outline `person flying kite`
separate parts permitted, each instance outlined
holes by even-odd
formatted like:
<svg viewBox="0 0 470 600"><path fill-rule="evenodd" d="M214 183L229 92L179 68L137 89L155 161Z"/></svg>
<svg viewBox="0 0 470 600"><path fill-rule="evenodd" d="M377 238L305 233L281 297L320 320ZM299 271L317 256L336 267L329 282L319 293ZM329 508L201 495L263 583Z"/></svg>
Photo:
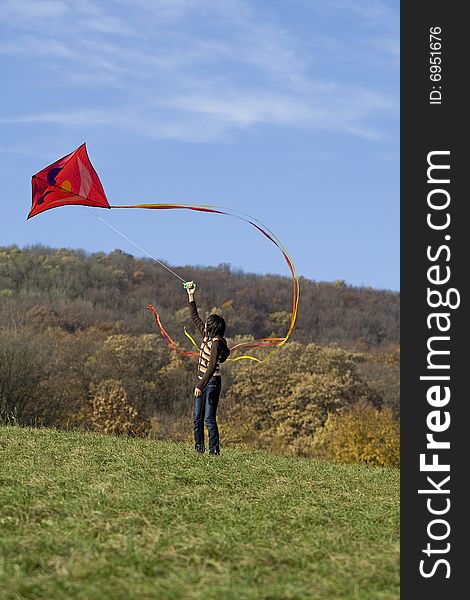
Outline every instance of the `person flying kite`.
<svg viewBox="0 0 470 600"><path fill-rule="evenodd" d="M194 430L195 450L200 453L205 452L203 418L208 428L209 440L209 453L217 456L220 452L219 432L216 418L221 389L220 363L229 360L249 359L259 363L263 362L287 341L293 330L297 316L299 292L299 281L293 263L281 242L267 227L252 217L237 214L224 208L205 205L177 204L158 204L110 205L98 176L89 159L85 144L41 170L32 177L32 204L28 219L50 209L67 205L82 205L91 208L132 208L165 210L174 209L181 209L234 217L252 226L279 249L283 255L291 272L293 284L293 299L290 325L285 337L267 337L236 344L229 349L224 336L226 324L221 315L211 314L204 323L199 316L194 298L195 288L194 282L188 282L166 265L106 221L94 213L97 218L147 255L181 281L188 294L191 318L203 338L199 348L193 338L185 331L192 344L198 348L198 352L182 350L166 331L155 308L150 303L149 308L154 313L155 319L162 335L172 350L180 354L198 358L198 382L194 390ZM244 355L228 358L231 352L258 347L267 347L272 349L262 358L250 355Z"/></svg>
<svg viewBox="0 0 470 600"><path fill-rule="evenodd" d="M204 438L204 419L208 430L209 440L209 455L220 455L219 431L216 418L221 389L221 381L220 364L226 361L230 354L224 335L226 327L225 320L220 315L211 314L204 323L199 315L194 297L195 291L195 285L187 286L191 319L203 338L200 347L198 365L198 377L199 381L194 390L194 432L195 450L199 453L204 453L205 449Z"/></svg>

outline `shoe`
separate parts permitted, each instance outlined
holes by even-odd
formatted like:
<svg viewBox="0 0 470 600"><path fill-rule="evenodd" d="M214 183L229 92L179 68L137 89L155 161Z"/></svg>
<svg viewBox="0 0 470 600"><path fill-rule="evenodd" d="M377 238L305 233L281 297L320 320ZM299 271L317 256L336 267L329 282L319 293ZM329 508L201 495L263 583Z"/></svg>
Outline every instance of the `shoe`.
<svg viewBox="0 0 470 600"><path fill-rule="evenodd" d="M209 452L209 454L214 456L217 455L217 456L221 454L220 453L219 449L210 449Z"/></svg>
<svg viewBox="0 0 470 600"><path fill-rule="evenodd" d="M195 448L196 452L201 454L205 452L205 447L197 444L196 443Z"/></svg>

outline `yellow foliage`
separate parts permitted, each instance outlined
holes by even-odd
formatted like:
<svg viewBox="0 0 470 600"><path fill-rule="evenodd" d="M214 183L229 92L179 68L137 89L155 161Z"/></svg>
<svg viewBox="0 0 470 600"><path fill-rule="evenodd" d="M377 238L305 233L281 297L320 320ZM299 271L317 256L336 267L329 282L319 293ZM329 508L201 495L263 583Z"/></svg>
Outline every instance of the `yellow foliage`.
<svg viewBox="0 0 470 600"><path fill-rule="evenodd" d="M135 270L132 276L132 278L134 283L141 283L145 278L145 272L140 269L136 269L138 270Z"/></svg>
<svg viewBox="0 0 470 600"><path fill-rule="evenodd" d="M383 466L399 466L400 453L399 424L390 408L379 410L369 404L362 402L341 412L330 414L323 428L318 431L314 439L315 454L321 458L346 462L352 462Z"/></svg>
<svg viewBox="0 0 470 600"><path fill-rule="evenodd" d="M159 337L155 334L143 334L138 336L134 336L123 334L109 336L103 345L103 350L113 354L116 359L127 365L129 361L141 359L149 354L156 353L159 343Z"/></svg>
<svg viewBox="0 0 470 600"><path fill-rule="evenodd" d="M267 362L261 365L246 364L239 365L234 375L234 380L221 407L222 420L226 422L224 428L230 443L246 443L291 454L312 455L312 445L315 433L326 422L328 415L363 399L371 403L376 402L377 398L358 374L355 363L356 355L334 347L322 347L312 344L305 346L294 342L282 348Z"/></svg>
<svg viewBox="0 0 470 600"><path fill-rule="evenodd" d="M233 311L234 309L234 301L233 299L229 299L224 302L221 307L222 311L222 312Z"/></svg>
<svg viewBox="0 0 470 600"><path fill-rule="evenodd" d="M278 311L270 314L269 316L269 320L276 328L276 332L280 335L285 335L285 333L288 329L290 325L291 319L291 313L287 311Z"/></svg>
<svg viewBox="0 0 470 600"><path fill-rule="evenodd" d="M95 384L102 381L115 379L117 373L122 384L128 395L141 411L147 414L150 407L155 406L158 383L158 370L167 359L168 353L162 342L161 337L156 334L146 334L135 336L125 334L109 335L97 352L87 360L86 366L88 371L92 374L92 380Z"/></svg>
<svg viewBox="0 0 470 600"><path fill-rule="evenodd" d="M94 429L99 432L106 434L135 434L142 433L145 428L145 423L140 419L137 411L128 401L127 393L120 382L116 380L106 380L93 387L93 395L91 403L91 421Z"/></svg>
<svg viewBox="0 0 470 600"><path fill-rule="evenodd" d="M397 344L390 347L388 351L381 354L377 357L377 361L386 364L393 366L400 367L400 348Z"/></svg>

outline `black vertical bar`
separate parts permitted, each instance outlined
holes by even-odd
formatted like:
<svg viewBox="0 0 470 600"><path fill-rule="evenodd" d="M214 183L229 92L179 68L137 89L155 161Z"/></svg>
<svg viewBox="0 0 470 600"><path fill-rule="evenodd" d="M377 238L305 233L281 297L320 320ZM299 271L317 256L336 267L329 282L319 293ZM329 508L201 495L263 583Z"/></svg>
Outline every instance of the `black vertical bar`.
<svg viewBox="0 0 470 600"><path fill-rule="evenodd" d="M470 170L470 152L467 148L469 118L464 86L470 72L467 28L463 3L429 0L425 2L403 2L401 6L401 225L402 373L401 428L402 432L401 543L401 596L403 600L423 598L451 600L467 596L466 585L470 572L467 559L468 522L465 513L469 502L466 494L470 436L470 423L468 417L469 392L466 388L466 376L470 369L467 337L470 330L466 317L470 255L470 226L465 214L470 198L464 182ZM436 409L426 399L429 388L437 385L449 387L451 396L447 405L439 408L440 422L444 423L446 410L451 418L449 429L434 434L434 440L450 441L450 449L427 449L429 429L427 418L436 426L436 417L428 417ZM455 304L460 293L460 307L429 307L428 288L440 291L444 296L452 287L451 303ZM429 183L427 175L429 152L449 150L449 154L434 155L433 162L450 165L450 170L432 170L438 179L450 178L450 183ZM450 365L449 369L429 369L427 345L431 336L448 336L451 340L433 340L434 349L451 350L449 355L436 355L433 364ZM420 456L424 452L428 464L437 453L439 463L450 465L450 471L425 472L420 470ZM428 315L438 312L448 314L440 320L441 327L451 322L448 332L438 331L436 318L427 323ZM428 194L434 189L446 190L431 195L431 203L444 205L449 194L449 206L441 211L428 206ZM449 282L436 284L429 281L428 269L438 264L440 271L433 270L430 276L441 280L450 272ZM446 229L432 229L427 222L429 213L435 225L444 225L449 214L450 222ZM420 380L420 376L449 376L451 380ZM418 493L418 489L435 490L437 486L449 493ZM437 511L449 510L439 515L430 513L429 507ZM439 51L436 38L441 38L440 54L430 54ZM441 67L439 79L433 61ZM428 247L433 258L427 256ZM433 478L434 485L426 479ZM450 480L442 485L448 475Z"/></svg>

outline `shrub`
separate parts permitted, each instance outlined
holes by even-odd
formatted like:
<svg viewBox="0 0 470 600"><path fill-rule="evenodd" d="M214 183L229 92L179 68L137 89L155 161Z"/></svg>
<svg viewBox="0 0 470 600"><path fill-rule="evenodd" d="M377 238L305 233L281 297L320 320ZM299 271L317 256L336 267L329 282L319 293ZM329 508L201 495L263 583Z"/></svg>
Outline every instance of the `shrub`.
<svg viewBox="0 0 470 600"><path fill-rule="evenodd" d="M91 421L94 429L100 433L109 434L140 434L144 432L146 428L146 423L140 419L138 412L128 401L127 394L121 383L117 380L106 380L95 386L92 386L93 396L91 402Z"/></svg>
<svg viewBox="0 0 470 600"><path fill-rule="evenodd" d="M310 455L315 432L326 422L329 414L362 400L380 405L380 400L360 377L356 368L355 355L335 347L322 347L312 344L306 346L292 342L274 354L269 361L261 365L246 364L240 365L234 375L234 381L222 406L222 414L228 416L226 426L227 440L233 443L247 443L288 453Z"/></svg>
<svg viewBox="0 0 470 600"><path fill-rule="evenodd" d="M336 460L344 462L352 462L383 466L399 466L400 441L399 436L399 424L390 408L380 410L369 404L362 402L341 412L334 414L330 414L323 428L316 433L314 444L317 456L329 460Z"/></svg>
<svg viewBox="0 0 470 600"><path fill-rule="evenodd" d="M148 419L164 399L160 399L158 392L158 386L160 382L159 371L169 360L169 353L161 339L157 334L145 334L136 336L124 334L109 335L95 354L89 358L86 364L86 369L92 382L96 385L107 380L115 380L117 373L120 382L127 395L140 413Z"/></svg>

